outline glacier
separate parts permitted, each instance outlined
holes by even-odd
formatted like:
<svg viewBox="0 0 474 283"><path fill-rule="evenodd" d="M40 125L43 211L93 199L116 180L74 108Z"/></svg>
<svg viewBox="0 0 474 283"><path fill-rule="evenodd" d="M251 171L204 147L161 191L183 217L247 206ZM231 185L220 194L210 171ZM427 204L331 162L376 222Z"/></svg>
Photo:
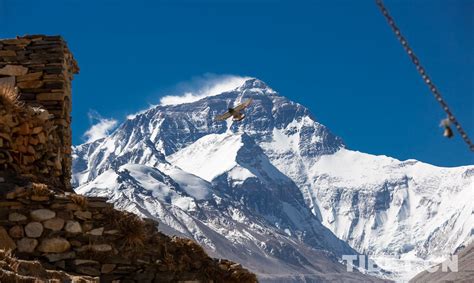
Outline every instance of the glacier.
<svg viewBox="0 0 474 283"><path fill-rule="evenodd" d="M347 273L341 262L341 255L366 254L386 271L375 275L401 281L409 279L429 264L438 263L455 250L473 241L474 166L447 168L438 167L414 160L401 161L387 156L376 156L347 149L343 140L317 121L307 108L286 98L258 79L248 79L235 89L188 103L173 105L159 105L129 118L106 138L73 147L73 185L78 193L107 197L118 207L159 221L161 230L169 234L193 238L212 255L237 261L256 273L262 281L283 282L318 282L327 280L358 281L378 280L360 273ZM246 111L247 118L240 123L214 122L214 117L229 107L251 97L254 102Z"/></svg>

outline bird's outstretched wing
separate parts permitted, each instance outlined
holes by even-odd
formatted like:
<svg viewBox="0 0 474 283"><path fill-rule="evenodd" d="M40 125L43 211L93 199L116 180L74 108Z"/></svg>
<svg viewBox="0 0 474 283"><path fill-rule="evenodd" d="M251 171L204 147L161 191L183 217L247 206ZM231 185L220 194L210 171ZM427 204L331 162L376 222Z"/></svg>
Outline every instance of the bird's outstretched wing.
<svg viewBox="0 0 474 283"><path fill-rule="evenodd" d="M218 115L215 119L218 121L223 121L231 117L233 115L229 113L231 112L225 112L224 114L220 115Z"/></svg>
<svg viewBox="0 0 474 283"><path fill-rule="evenodd" d="M249 99L235 107L234 110L237 111L241 111L247 107L251 104L253 100L251 98Z"/></svg>

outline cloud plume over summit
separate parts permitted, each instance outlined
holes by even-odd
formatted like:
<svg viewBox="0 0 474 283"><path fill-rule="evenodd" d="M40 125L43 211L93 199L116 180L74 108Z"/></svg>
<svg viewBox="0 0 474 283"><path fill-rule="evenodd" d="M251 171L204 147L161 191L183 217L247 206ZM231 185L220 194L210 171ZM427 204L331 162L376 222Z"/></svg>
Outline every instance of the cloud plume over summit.
<svg viewBox="0 0 474 283"><path fill-rule="evenodd" d="M226 91L230 91L242 85L246 80L252 77L247 77L232 75L218 75L209 74L192 79L190 82L181 83L176 87L182 94L174 95L166 95L160 99L160 105L174 105L193 102L209 96L214 96Z"/></svg>

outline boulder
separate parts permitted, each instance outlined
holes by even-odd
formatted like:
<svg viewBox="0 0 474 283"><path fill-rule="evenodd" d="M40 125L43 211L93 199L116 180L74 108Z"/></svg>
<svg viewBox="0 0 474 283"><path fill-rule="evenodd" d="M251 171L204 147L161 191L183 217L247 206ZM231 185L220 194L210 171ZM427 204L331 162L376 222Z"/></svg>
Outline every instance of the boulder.
<svg viewBox="0 0 474 283"><path fill-rule="evenodd" d="M116 265L117 264L103 264L101 268L101 273L102 273L106 274L111 272L115 269Z"/></svg>
<svg viewBox="0 0 474 283"><path fill-rule="evenodd" d="M77 218L83 220L87 220L92 218L92 213L89 211L76 211L74 214Z"/></svg>
<svg viewBox="0 0 474 283"><path fill-rule="evenodd" d="M37 238L41 236L43 232L44 229L42 224L39 222L30 222L24 227L26 236L30 237L31 238Z"/></svg>
<svg viewBox="0 0 474 283"><path fill-rule="evenodd" d="M42 221L48 220L53 218L57 215L56 214L54 211L47 209L38 209L31 212L30 215L33 220L41 222Z"/></svg>
<svg viewBox="0 0 474 283"><path fill-rule="evenodd" d="M18 239L23 237L24 236L24 232L23 227L19 225L15 225L9 229L9 234L12 238L16 238Z"/></svg>
<svg viewBox="0 0 474 283"><path fill-rule="evenodd" d="M55 238L43 239L39 247L38 248L39 251L47 253L63 253L69 250L71 245L70 244L66 239L58 237L59 238Z"/></svg>
<svg viewBox="0 0 474 283"><path fill-rule="evenodd" d="M66 231L70 233L80 233L82 232L82 228L80 224L76 221L69 220L66 222L65 229Z"/></svg>
<svg viewBox="0 0 474 283"><path fill-rule="evenodd" d="M102 236L104 231L104 227L100 227L102 228L97 228L92 230L87 233L87 234L95 236Z"/></svg>
<svg viewBox="0 0 474 283"><path fill-rule="evenodd" d="M45 228L55 231L59 231L64 227L65 221L61 218L57 218L57 217L45 221L43 224Z"/></svg>
<svg viewBox="0 0 474 283"><path fill-rule="evenodd" d="M14 212L9 214L8 220L12 222L18 222L27 220L27 217L25 215L18 213Z"/></svg>
<svg viewBox="0 0 474 283"><path fill-rule="evenodd" d="M18 241L17 240L18 251L20 252L33 253L38 244L38 242L36 239L28 238L23 238Z"/></svg>

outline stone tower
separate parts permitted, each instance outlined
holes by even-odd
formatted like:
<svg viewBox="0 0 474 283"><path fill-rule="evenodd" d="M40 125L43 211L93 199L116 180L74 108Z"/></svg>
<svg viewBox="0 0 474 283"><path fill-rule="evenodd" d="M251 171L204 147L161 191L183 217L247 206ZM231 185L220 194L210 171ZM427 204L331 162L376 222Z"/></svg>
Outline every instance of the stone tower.
<svg viewBox="0 0 474 283"><path fill-rule="evenodd" d="M0 85L8 85L16 87L20 100L31 106L43 106L49 113L54 115L53 119L56 133L60 140L61 148L58 149L62 173L58 175L65 190L71 190L70 180L71 176L71 146L72 142L71 135L71 83L74 75L79 72L78 66L66 43L61 36L29 35L12 39L0 39Z"/></svg>

